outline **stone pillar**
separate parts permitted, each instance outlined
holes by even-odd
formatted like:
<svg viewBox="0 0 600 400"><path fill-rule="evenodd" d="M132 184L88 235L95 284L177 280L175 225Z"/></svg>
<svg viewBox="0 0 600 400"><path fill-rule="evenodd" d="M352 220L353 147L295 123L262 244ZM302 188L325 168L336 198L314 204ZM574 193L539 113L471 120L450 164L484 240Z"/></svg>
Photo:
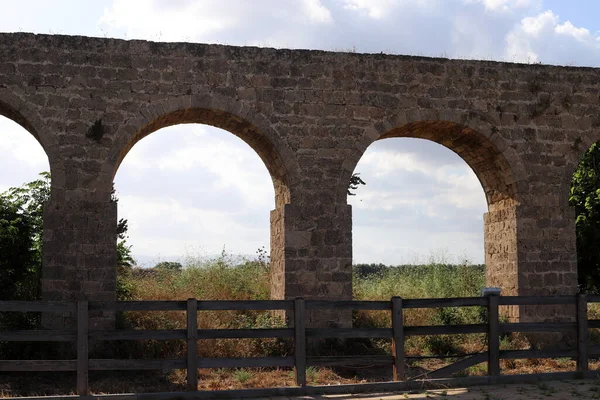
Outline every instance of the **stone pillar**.
<svg viewBox="0 0 600 400"><path fill-rule="evenodd" d="M575 295L578 289L577 272L577 259L574 210L567 206L522 206L518 207L517 219L518 233L518 241L519 275L518 279L519 295ZM575 313L574 307L560 306L545 306L541 307L525 306L520 309L519 320L523 322L554 321L560 321L573 320Z"/></svg>
<svg viewBox="0 0 600 400"><path fill-rule="evenodd" d="M486 273L486 285L501 287L503 295L574 295L577 291L577 262L575 238L575 221L572 208L565 206L537 206L519 205L487 213L484 218L485 225ZM568 306L540 306L504 307L503 314L513 321L529 322L551 320L557 321L568 319L574 315Z"/></svg>
<svg viewBox="0 0 600 400"><path fill-rule="evenodd" d="M502 295L518 295L518 271L517 248L517 213L516 206L512 206L497 210L490 211L484 215L484 239L486 274L486 286L491 287L500 287L502 290ZM501 307L501 314L512 320L518 321L518 307Z"/></svg>
<svg viewBox="0 0 600 400"><path fill-rule="evenodd" d="M296 297L318 300L352 300L352 259L351 208L348 204L308 206L286 204L282 208L272 211L271 216L272 234L271 238L272 297L276 299L292 299ZM316 313L310 313L308 323L312 326L332 326L347 327L351 326L351 313L329 312L323 310Z"/></svg>
<svg viewBox="0 0 600 400"><path fill-rule="evenodd" d="M577 290L577 257L574 210L568 206L562 207L531 207L519 206L518 223L519 233L518 238L519 260L519 291L521 295L574 295Z"/></svg>
<svg viewBox="0 0 600 400"><path fill-rule="evenodd" d="M270 212L270 260L271 282L271 298L280 300L285 299L285 233L284 218L285 204Z"/></svg>
<svg viewBox="0 0 600 400"><path fill-rule="evenodd" d="M52 198L44 207L43 261L41 289L42 300L65 301L85 300L96 301L112 301L116 299L116 236L117 204L113 202L74 200L58 201ZM58 329L70 326L75 320L64 316L46 315L42 320L44 327ZM91 320L92 326L114 327L114 313L100 313L92 316Z"/></svg>

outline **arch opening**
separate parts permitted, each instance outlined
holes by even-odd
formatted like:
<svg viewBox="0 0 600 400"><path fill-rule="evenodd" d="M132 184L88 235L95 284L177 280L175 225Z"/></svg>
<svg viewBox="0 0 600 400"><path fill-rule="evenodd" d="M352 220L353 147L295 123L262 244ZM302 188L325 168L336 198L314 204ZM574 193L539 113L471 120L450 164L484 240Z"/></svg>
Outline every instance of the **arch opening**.
<svg viewBox="0 0 600 400"><path fill-rule="evenodd" d="M210 214L213 218L211 243L221 240L219 252L225 247L225 251L250 256L266 257L264 248L270 248L270 264L271 286L284 267L283 236L283 221L281 217L284 205L290 202L289 169L277 143L272 143L273 131L269 136L249 121L227 112L206 108L188 108L167 113L154 119L137 130L123 142L114 159L114 174L127 162L126 156L138 142L149 136L142 144L151 143L153 138L162 137L168 145L181 140L172 134L179 130L185 136L193 139L186 146L185 152L193 165L209 171L211 176L237 188L243 186L237 197L218 190L213 186L213 191L197 201L199 205L210 203L207 207L214 207ZM117 194L121 203L125 202L119 181L121 177L121 172L116 179ZM235 228L232 219L246 219L245 228ZM230 232L238 233L238 246L230 241L237 235L231 235L225 240L219 238L227 237L227 226ZM210 256L215 254L215 246L211 249L200 249L201 253ZM240 159L245 162L252 158L251 166L236 163ZM245 246L239 246L242 234L246 234ZM203 132L196 137L188 133L198 129ZM220 161L213 163L215 155L222 155ZM248 205L260 203L259 210ZM227 206L228 210L214 211L223 206ZM261 183L255 183L257 175L260 175ZM199 150L195 158L193 145ZM264 178L270 178L270 183L264 183ZM195 191L200 192L203 187L196 187ZM193 218L182 223L193 223ZM212 229L205 223L208 233ZM264 210L274 209L270 214ZM132 227L136 222L130 218ZM268 227L270 222L270 238ZM219 137L220 142L214 142ZM262 243L255 243L257 239ZM134 235L133 229L130 236Z"/></svg>
<svg viewBox="0 0 600 400"><path fill-rule="evenodd" d="M175 125L188 124L200 124L209 125L229 132L241 139L252 148L261 159L270 174L275 192L275 203L278 208L290 202L289 175L282 157L276 146L255 126L245 119L224 111L204 108L188 108L171 112L161 116L137 130L120 150L115 165L113 176L115 176L120 165L126 155L138 141L160 129Z"/></svg>
<svg viewBox="0 0 600 400"><path fill-rule="evenodd" d="M479 181L473 172L459 156L441 145L428 140L409 138L391 138L374 142L366 151L355 169L366 183L356 189L347 199L353 211L354 264L382 264L389 265L464 263L484 264L482 216L487 210L486 197Z"/></svg>
<svg viewBox="0 0 600 400"><path fill-rule="evenodd" d="M451 151L446 153L452 155L462 169L469 172L471 178L450 173L443 169L438 169L437 184L440 188L447 183L442 181L452 179L461 184L470 183L468 186L475 196L484 195L485 203L480 200L477 206L471 208L463 206L462 220L454 223L448 230L448 235L455 231L455 236L469 231L473 244L471 254L475 254L473 262L485 264L485 285L502 287L503 295L517 294L519 279L517 264L517 210L518 202L516 182L511 166L502 151L496 146L492 133L489 137L469 127L450 121L414 121L395 127L379 134L373 143L381 146L385 143L384 139L403 138L403 140L418 139L436 143ZM429 220L446 222L452 219L445 213L453 213L442 201ZM458 210L460 202L465 203L465 193L459 193L460 185L456 185L453 192L447 196L447 202L455 203L454 210ZM428 166L418 159L411 160L414 165L407 165L403 159L404 167L422 171ZM447 249L456 256L452 261L456 263L461 261L462 249ZM353 172L363 173L357 161L352 171L346 171L348 177L341 182L347 182ZM444 247L433 246L433 250L440 252L443 260L447 254ZM416 182L409 183L409 187L415 184L423 185L427 183L426 175ZM414 258L406 257L395 262L414 264ZM368 176L361 176L368 184L356 190L367 192L369 185ZM434 235L421 237L423 241L433 241ZM354 205L353 215L360 211L360 206ZM433 233L437 227L433 222L429 228ZM351 201L356 204L359 200L359 194ZM415 216L413 224L420 224L419 219ZM453 243L456 238L452 236L447 243ZM399 188L397 193L402 193L403 188ZM470 224L462 225L468 219ZM355 231L352 236L358 237ZM435 261L436 257L428 257ZM356 259L357 253L352 256Z"/></svg>
<svg viewBox="0 0 600 400"><path fill-rule="evenodd" d="M0 100L0 116L6 117L9 120L19 125L35 138L42 147L44 146L41 141L38 133L32 124L19 112L15 108L11 106L7 103Z"/></svg>
<svg viewBox="0 0 600 400"><path fill-rule="evenodd" d="M119 217L129 220L129 237L135 253L144 255L144 259L153 254L158 261L164 257L181 259L192 250L216 256L224 249L235 254L252 255L260 247L268 247L268 211L274 207L274 194L267 171L252 149L236 137L222 130L198 124L172 126L158 130L137 144L123 161L115 180L115 188L118 199Z"/></svg>
<svg viewBox="0 0 600 400"><path fill-rule="evenodd" d="M449 121L420 121L409 123L389 131L377 140L396 137L427 139L437 143L454 152L467 163L479 180L484 190L489 210L494 211L517 204L516 193L516 183L511 169L506 159L488 138L471 128Z"/></svg>

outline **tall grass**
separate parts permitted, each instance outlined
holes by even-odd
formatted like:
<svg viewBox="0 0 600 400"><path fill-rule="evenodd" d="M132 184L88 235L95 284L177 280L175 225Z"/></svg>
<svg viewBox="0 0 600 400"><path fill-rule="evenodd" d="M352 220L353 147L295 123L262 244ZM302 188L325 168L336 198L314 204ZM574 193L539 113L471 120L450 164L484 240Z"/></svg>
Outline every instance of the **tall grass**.
<svg viewBox="0 0 600 400"><path fill-rule="evenodd" d="M439 298L479 296L485 284L485 270L483 265L467 265L432 264L430 265L406 265L394 267L372 267L372 272L364 272L366 266L355 266L353 277L353 289L355 299L364 300L388 300L395 295L405 298Z"/></svg>
<svg viewBox="0 0 600 400"><path fill-rule="evenodd" d="M483 265L469 265L465 263L460 265L439 264L425 265L406 265L394 267L388 267L377 265L359 265L354 268L353 281L354 298L358 300L388 300L395 295L404 298L439 298L479 296L485 284L485 270ZM452 307L448 308L406 309L403 314L405 326L468 324L483 323L485 319L485 310L480 307ZM437 335L435 336L413 337L407 338L406 345L408 354L450 355L470 351L470 345L480 346L483 342L483 335ZM391 327L390 311L358 311L353 314L353 322L355 326L370 327ZM390 341L372 341L373 346L389 351Z"/></svg>
<svg viewBox="0 0 600 400"><path fill-rule="evenodd" d="M135 268L120 277L120 287L127 289L121 292L121 300L185 300L189 298L196 298L202 300L261 300L268 299L270 294L270 279L268 264L261 261L244 261L236 263L224 253L220 258L207 260L196 258L189 258L182 270L141 269ZM291 345L288 340L274 339L215 339L199 341L199 354L203 357L244 357L278 355L288 353ZM257 311L200 311L198 313L198 328L204 329L276 328L284 326L284 321L279 317L269 312ZM167 329L184 329L186 325L186 312L167 311L163 312L150 312L138 311L122 313L117 321L120 327L131 329L156 330ZM183 357L185 353L185 341L138 341L118 344L112 348L112 353L123 356L139 358L168 357Z"/></svg>
<svg viewBox="0 0 600 400"><path fill-rule="evenodd" d="M259 300L268 299L270 294L270 273L268 263L259 260L249 261L236 261L224 253L220 258L206 260L197 258L188 259L182 270L133 269L120 277L120 287L127 289L121 293L122 299L135 300L183 300L190 298L205 300ZM478 296L484 284L484 266L435 264L431 265L390 267L373 265L355 266L353 276L354 298L358 300L388 300L395 295L405 298ZM201 357L217 357L264 356L285 354L291 351L291 344L287 340L265 339L223 340L202 341L199 346ZM284 321L270 312L248 311L199 311L198 328L224 329L251 328L272 328L284 326ZM482 321L483 315L481 310L473 308L444 308L446 309L405 310L405 324L414 325L477 323ZM131 329L184 329L186 321L185 312L127 312L120 317L120 326ZM128 357L178 357L184 354L185 347L183 342L157 342L148 341L132 343L114 349L118 353L128 353ZM358 327L390 327L389 311L363 311L354 314L354 325ZM441 342L439 338L420 338L414 340L413 347L429 349L433 353L445 352L460 345L454 338L449 337ZM389 346L386 341L368 343L366 347L373 348Z"/></svg>
<svg viewBox="0 0 600 400"><path fill-rule="evenodd" d="M203 300L261 300L268 299L270 295L270 281L268 264L257 261L246 261L234 264L225 255L216 259L206 260L195 258L188 260L182 271L133 269L127 278L130 293L126 297L139 300L184 300L188 298L195 298Z"/></svg>

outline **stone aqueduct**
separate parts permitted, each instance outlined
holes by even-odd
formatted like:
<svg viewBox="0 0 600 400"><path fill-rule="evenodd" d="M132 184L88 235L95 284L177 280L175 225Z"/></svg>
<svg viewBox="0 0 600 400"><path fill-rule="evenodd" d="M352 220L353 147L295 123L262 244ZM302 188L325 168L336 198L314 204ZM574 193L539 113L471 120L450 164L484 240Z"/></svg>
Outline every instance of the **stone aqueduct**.
<svg viewBox="0 0 600 400"><path fill-rule="evenodd" d="M43 299L49 300L84 299L107 300L115 299L115 278L117 205L111 201L112 182L120 163L137 141L163 127L185 123L202 123L222 128L240 137L258 153L270 173L275 188L276 209L271 212L271 251L274 298L306 297L324 299L347 299L351 298L352 229L351 210L345 199L348 181L363 152L373 141L393 137L425 138L440 143L460 155L476 173L486 193L489 209L484 218L487 284L502 287L505 294L574 294L577 284L574 213L568 206L570 182L580 156L600 137L600 69L453 60L376 54L357 54L180 43L160 43L67 36L20 34L0 34L0 113L24 126L40 143L48 156L52 175L52 196L44 211ZM514 318L527 318L526 311L512 310ZM104 130L90 129L100 119Z"/></svg>

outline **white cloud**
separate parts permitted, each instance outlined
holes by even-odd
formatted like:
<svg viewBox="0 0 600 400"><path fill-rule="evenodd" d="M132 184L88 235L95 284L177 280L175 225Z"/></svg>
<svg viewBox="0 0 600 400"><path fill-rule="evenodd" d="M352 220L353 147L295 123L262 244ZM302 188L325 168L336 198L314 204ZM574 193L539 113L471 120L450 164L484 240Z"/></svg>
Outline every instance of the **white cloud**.
<svg viewBox="0 0 600 400"><path fill-rule="evenodd" d="M240 21L240 15L231 13L221 13L222 7L222 2L216 1L200 2L182 1L178 2L141 0L115 0L110 8L105 10L104 15L99 22L114 28L125 29L128 37L172 41L185 40L183 39L193 40L207 33L213 33L231 28Z"/></svg>
<svg viewBox="0 0 600 400"><path fill-rule="evenodd" d="M125 158L118 171L116 180L119 184L116 188L121 192L132 185L130 176L145 177L159 175L165 179L177 179L183 185L193 188L205 185L217 191L242 193L247 207L263 207L268 210L274 209L274 188L268 171L259 157L249 146L229 132L203 125L192 124L164 128L152 134L135 145ZM121 185L121 181L130 181ZM168 146L163 145L168 142Z"/></svg>
<svg viewBox="0 0 600 400"><path fill-rule="evenodd" d="M565 23L556 25L555 30L556 34L561 34L573 37L583 42L588 42L586 41L594 40L588 29L575 27L570 21L566 21ZM594 39L598 41L598 38Z"/></svg>
<svg viewBox="0 0 600 400"><path fill-rule="evenodd" d="M496 11L512 11L522 9L528 9L534 7L538 7L542 4L540 0L465 0L465 3L479 3L484 5L487 10Z"/></svg>
<svg viewBox="0 0 600 400"><path fill-rule="evenodd" d="M268 212L264 216L264 223L260 225L250 225L242 223L235 218L236 210L220 211L203 209L200 201L197 208L183 205L177 198L155 200L140 196L132 195L121 195L119 199L119 215L129 220L128 243L133 246L134 255L156 255L160 254L172 256L176 255L183 256L191 248L203 248L207 254L219 254L225 245L233 254L252 254L261 246L268 246L269 237Z"/></svg>
<svg viewBox="0 0 600 400"><path fill-rule="evenodd" d="M15 187L20 186L25 183L37 179L40 172L49 171L49 161L42 147L36 139L26 130L18 124L7 118L0 116L0 193L11 187Z"/></svg>
<svg viewBox="0 0 600 400"><path fill-rule="evenodd" d="M11 120L0 116L0 153L9 154L17 161L32 167L43 168L48 165L47 157L43 149L40 144L29 132L19 125Z"/></svg>
<svg viewBox="0 0 600 400"><path fill-rule="evenodd" d="M300 41L302 37L301 33L314 24L328 24L334 21L330 10L322 4L321 0L304 0L284 4L275 0L263 0L259 2L242 0L229 0L225 2L218 0L193 1L149 0L113 0L112 5L105 9L103 17L99 19L99 25L109 33L114 30L123 30L128 38L133 38L163 41L182 41L251 44L277 45L281 37L286 38L293 32L293 40Z"/></svg>
<svg viewBox="0 0 600 400"><path fill-rule="evenodd" d="M269 247L270 235L269 213L274 207L274 190L268 171L257 154L246 144L229 132L203 125L188 124L165 128L153 133L135 145L123 161L116 176L115 185L119 199L119 217L128 219L130 227L129 235L134 254L144 260L157 255L184 255L189 248L201 247L209 254L218 254L225 245L230 252L241 254L252 254L261 246Z"/></svg>
<svg viewBox="0 0 600 400"><path fill-rule="evenodd" d="M248 1L236 0L225 2L214 0L195 1L189 0L168 1L164 0L113 0L98 24L110 37L112 32L123 32L127 37L167 41L181 40L242 45L322 49L326 50L354 48L358 51L440 56L460 58L491 59L511 61L585 65L598 65L598 54L585 56L585 52L597 52L598 38L588 29L575 26L570 22L561 22L558 16L551 11L542 12L542 0L332 0L303 0L295 2L279 2L275 0ZM559 37L560 51L554 51ZM577 51L572 51L573 44L577 44Z"/></svg>
<svg viewBox="0 0 600 400"><path fill-rule="evenodd" d="M592 34L588 29L574 26L570 21L561 22L559 16L549 10L533 16L523 18L521 22L506 35L506 44L505 57L519 62L538 62L556 64L590 65L595 66L599 65L600 59L600 35Z"/></svg>
<svg viewBox="0 0 600 400"><path fill-rule="evenodd" d="M307 12L308 17L313 21L319 23L328 23L333 22L333 19L330 10L322 4L321 0L304 0L304 2Z"/></svg>
<svg viewBox="0 0 600 400"><path fill-rule="evenodd" d="M483 262L483 223L482 216L487 210L484 192L474 172L454 153L433 142L401 138L380 140L369 147L355 169L367 183L357 188L355 196L349 196L349 202L353 207L353 241L357 260L361 262L408 262L407 256L420 259L430 253L432 244L437 248L448 248L452 256L464 256L474 262ZM435 161L426 155L433 154Z"/></svg>
<svg viewBox="0 0 600 400"><path fill-rule="evenodd" d="M427 175L432 175L433 169L425 163L419 161L417 153L404 153L396 151L383 151L367 151L360 160L360 165L367 166L374 170L377 177L385 177L397 172L407 171L408 172L413 172L417 171Z"/></svg>
<svg viewBox="0 0 600 400"><path fill-rule="evenodd" d="M374 150L366 152L357 166L356 171L369 171L371 177L382 181L394 179L399 174L416 173L429 180L431 184L439 192L436 196L436 208L441 204L450 204L459 208L475 208L481 205L481 200L484 196L482 187L474 172L461 160L461 166L433 165L424 160L416 153L405 153L397 151ZM425 204L433 198L423 199L421 195L411 200L404 196L392 200L394 194L389 191L380 191L370 192L367 188L363 197L364 202L357 206L363 207L367 204L378 204L385 209L389 210L398 204Z"/></svg>
<svg viewBox="0 0 600 400"><path fill-rule="evenodd" d="M394 7L398 5L398 1L392 0L342 0L343 7L350 10L355 10L366 11L371 18L378 19L384 18L390 11ZM422 3L424 0L417 0L413 3Z"/></svg>
<svg viewBox="0 0 600 400"><path fill-rule="evenodd" d="M552 28L557 24L558 20L558 16L554 15L551 11L545 11L537 16L524 18L521 23L522 29L523 32L533 37L538 38L543 34L549 35L552 31Z"/></svg>

